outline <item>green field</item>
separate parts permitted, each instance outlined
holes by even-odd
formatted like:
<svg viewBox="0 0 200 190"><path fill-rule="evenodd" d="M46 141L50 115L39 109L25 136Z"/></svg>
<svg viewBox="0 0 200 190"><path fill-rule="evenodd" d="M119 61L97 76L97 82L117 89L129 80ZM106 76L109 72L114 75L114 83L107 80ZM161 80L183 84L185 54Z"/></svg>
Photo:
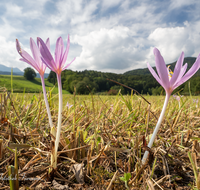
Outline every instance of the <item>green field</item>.
<svg viewBox="0 0 200 190"><path fill-rule="evenodd" d="M27 80L22 76L18 76L14 75L12 78L12 88L14 93L17 92L23 92L25 91L27 93L37 93L42 92L42 88L41 79L39 78L35 78L35 79L31 81ZM9 91L11 91L11 76L9 75L0 75L0 87L4 87ZM58 90L56 86L55 88L53 84L48 82L46 78L45 81L46 91L48 91L54 88L52 92L53 93L58 93ZM65 90L63 90L63 94L68 94L70 93Z"/></svg>

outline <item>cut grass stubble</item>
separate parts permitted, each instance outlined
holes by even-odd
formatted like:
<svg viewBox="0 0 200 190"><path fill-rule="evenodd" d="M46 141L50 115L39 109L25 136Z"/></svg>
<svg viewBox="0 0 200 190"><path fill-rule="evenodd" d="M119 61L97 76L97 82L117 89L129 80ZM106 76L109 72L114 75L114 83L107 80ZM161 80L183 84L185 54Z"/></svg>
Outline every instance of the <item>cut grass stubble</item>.
<svg viewBox="0 0 200 190"><path fill-rule="evenodd" d="M142 138L145 138L148 143L162 108L164 96L144 96L151 104L150 109L147 102L135 94L123 96L119 95L115 96L101 96L69 95L63 94L63 102L61 138L58 153L58 158L61 164L63 159L67 157L69 160L81 163L83 160L87 160L87 175L94 181L97 186L102 187L106 185L102 183L102 180L109 182L112 179L105 179L106 172L104 172L98 176L94 176L96 168L103 167L102 171L107 171L113 175L118 171L114 181L112 181L112 185L125 185L118 179L126 173L131 173L131 177L129 187L134 186L141 187L165 185L172 182L177 186L185 186L189 184L194 187L195 181L195 177L184 175L189 180L176 180L176 176L183 178L180 173L174 172L171 168L178 167L177 163L182 163L182 167L187 171L192 172L192 168L187 153L193 147L193 153L199 154L198 150L193 146L195 140L198 145L200 140L196 139L200 136L199 129L199 111L196 106L189 97L182 97L181 108L175 99L170 98L167 110L156 140L151 150L153 154L153 159L155 156L158 162L154 162L153 169L151 164L146 168L142 166L141 159L145 149ZM45 150L44 147L49 147L48 142L41 141L41 136L47 139L50 132L45 105L41 94L23 94L23 97L14 93L11 97L13 106L9 98L7 99L6 115L12 126L18 130L20 135L26 128L26 143L32 146L44 154ZM58 104L58 95L48 96L53 123L57 126ZM163 181L159 180L166 175L171 175L170 181ZM0 137L6 141L8 141L2 132ZM22 139L18 138L14 143L22 143ZM163 165L169 169L163 171ZM14 106L18 115L13 111ZM67 101L72 106L67 106ZM70 178L70 171L67 178ZM6 153L3 158L6 159ZM21 121L22 125L18 125ZM114 165L112 167L112 159Z"/></svg>

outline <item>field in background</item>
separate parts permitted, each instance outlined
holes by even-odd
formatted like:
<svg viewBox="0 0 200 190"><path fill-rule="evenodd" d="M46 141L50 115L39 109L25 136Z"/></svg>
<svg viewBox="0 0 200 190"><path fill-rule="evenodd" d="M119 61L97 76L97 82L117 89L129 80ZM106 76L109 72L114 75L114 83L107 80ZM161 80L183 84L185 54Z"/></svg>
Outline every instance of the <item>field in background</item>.
<svg viewBox="0 0 200 190"><path fill-rule="evenodd" d="M150 106L142 97L135 95L100 96L80 95L75 96L63 94L62 142L60 146L61 151L64 147L68 150L80 147L80 149L60 155L59 160L60 165L58 171L66 179L71 182L68 185L74 188L73 184L78 183L70 167L80 163L84 163L83 171L87 174L88 178L86 176L84 188L95 187L101 189L106 189L110 184L115 189L126 189L124 183L119 177L124 176L124 173L131 173L131 177L129 187L136 187L139 189L145 189L156 183L163 188L172 187L188 187L188 184L192 190L195 186L195 180L192 167L188 157L188 152L192 152L199 158L200 148L200 119L199 114L200 112L198 100L200 97L181 97L180 103L171 96L160 131L151 151L152 160L147 167L143 168L141 162L142 156L145 150L145 139L148 142L157 122L164 102L164 96L143 96L152 105ZM14 127L18 129L17 135L22 135L26 131L26 139L25 143L42 150L40 161L33 164L28 170L34 169L35 165L40 165L40 170L50 164L50 160L43 156L44 152L48 152L50 146L49 127L47 114L42 94L19 94L15 93L10 95L14 106L9 103L11 99L8 99L6 110L6 116ZM57 126L58 102L58 94L50 95L48 92L48 97L54 125ZM18 156L28 164L31 157L24 153ZM11 152L6 148L3 160L7 159ZM39 153L33 150L28 150L32 157ZM9 140L3 135L1 137L5 143ZM22 143L23 139L18 138L15 143ZM196 159L197 164L199 167L199 159ZM6 165L2 172L6 172ZM25 185L31 186L34 182ZM40 163L46 163L44 166ZM61 184L60 180L56 181ZM110 180L114 177L114 181Z"/></svg>
<svg viewBox="0 0 200 190"><path fill-rule="evenodd" d="M22 76L20 76L14 75L12 78L12 83L13 92L23 92L25 91L27 93L37 93L42 92L42 88L41 79L39 78L35 78L35 79L31 81L27 80ZM11 91L11 76L9 75L0 75L0 87L4 87L9 91ZM45 80L45 84L47 92L55 86L53 84L48 82L46 78ZM51 93L58 93L58 90L56 86ZM70 94L65 90L63 90L63 94Z"/></svg>

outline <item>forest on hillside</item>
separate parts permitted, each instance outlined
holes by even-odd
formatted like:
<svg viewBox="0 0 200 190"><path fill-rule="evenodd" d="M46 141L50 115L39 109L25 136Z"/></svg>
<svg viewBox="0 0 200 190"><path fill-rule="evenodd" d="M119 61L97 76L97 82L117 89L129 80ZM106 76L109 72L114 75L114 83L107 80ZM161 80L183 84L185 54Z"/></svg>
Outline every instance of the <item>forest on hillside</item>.
<svg viewBox="0 0 200 190"><path fill-rule="evenodd" d="M95 71L87 71L89 70L82 71L78 71L66 70L62 72L62 88L73 94L75 89L77 94L91 94L89 93L98 94L103 94L114 95L118 93L121 88L121 94L130 94L131 90L115 83L107 79L111 79L136 90L142 94L156 95L165 94L164 90L160 84L155 80L151 74L139 74L141 75L122 74L106 73ZM191 91L193 95L200 95L200 77L198 73L188 81L182 85L177 88L173 93L179 93L183 95L189 95ZM51 71L47 80L55 85L56 85L57 79L55 73Z"/></svg>

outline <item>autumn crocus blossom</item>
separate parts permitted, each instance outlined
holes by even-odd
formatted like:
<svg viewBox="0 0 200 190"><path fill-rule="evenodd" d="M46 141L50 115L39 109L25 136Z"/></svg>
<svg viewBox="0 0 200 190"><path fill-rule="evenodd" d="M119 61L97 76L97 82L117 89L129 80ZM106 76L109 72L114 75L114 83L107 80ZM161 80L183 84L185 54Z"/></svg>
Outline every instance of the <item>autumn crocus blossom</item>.
<svg viewBox="0 0 200 190"><path fill-rule="evenodd" d="M46 65L49 69L53 71L58 75L60 75L62 71L68 68L71 63L76 59L74 58L69 64L65 65L67 58L69 50L70 44L70 40L68 35L68 37L67 46L65 52L64 49L64 45L63 40L60 36L57 40L55 52L55 61L53 58L49 50L41 38L40 39L39 37L37 42L41 44L40 53L41 51L42 58L44 61Z"/></svg>
<svg viewBox="0 0 200 190"><path fill-rule="evenodd" d="M61 126L62 116L62 89L61 76L61 72L67 68L75 59L75 57L69 64L65 65L65 64L68 55L70 44L69 35L66 49L64 52L64 45L63 40L60 36L57 40L55 52L55 61L53 58L49 50L41 38L37 37L37 42L40 47L40 52L42 56L42 59L47 66L47 67L53 71L57 74L58 87L59 93L59 103L58 120L57 131L56 135L55 148L55 156L54 154L55 160L51 163L55 169L57 165L57 152L60 139Z"/></svg>
<svg viewBox="0 0 200 190"><path fill-rule="evenodd" d="M158 73L158 76L151 66L147 63L148 68L154 77L161 85L165 90L167 94L171 94L174 89L175 89L182 84L192 77L198 70L200 66L200 53L193 65L187 73L185 73L187 68L187 62L183 67L184 53L182 52L175 66L175 68L173 74L170 73L169 67L166 67L164 60L159 51L157 48L154 48L154 52L156 65L156 69Z"/></svg>
<svg viewBox="0 0 200 190"><path fill-rule="evenodd" d="M188 72L186 72L187 66L187 62L184 66L183 63L184 57L184 53L182 52L176 64L173 72L168 68L170 67L166 67L164 60L159 51L157 48L154 48L154 52L155 58L156 68L158 75L156 73L153 69L149 64L149 62L147 65L149 70L154 77L161 85L165 89L166 95L166 96L162 111L159 118L156 126L149 143L148 146L150 148L152 147L153 143L158 131L165 113L169 99L170 96L174 89L175 89L182 84L192 77L198 70L200 67L200 53L192 67L190 68ZM145 163L149 153L147 150L144 155L142 160L143 164Z"/></svg>
<svg viewBox="0 0 200 190"><path fill-rule="evenodd" d="M53 123L52 122L50 110L48 101L47 100L45 85L44 80L44 75L46 68L46 66L41 59L41 57L39 49L32 38L30 38L30 47L32 52L33 58L25 51L22 49L21 48L18 40L16 38L16 48L18 52L22 58L20 60L25 62L29 64L33 67L39 72L41 79L43 91L44 98L46 106L48 116L49 120L49 123L51 128L53 127ZM50 45L49 38L46 40L46 44L49 49L50 49Z"/></svg>

